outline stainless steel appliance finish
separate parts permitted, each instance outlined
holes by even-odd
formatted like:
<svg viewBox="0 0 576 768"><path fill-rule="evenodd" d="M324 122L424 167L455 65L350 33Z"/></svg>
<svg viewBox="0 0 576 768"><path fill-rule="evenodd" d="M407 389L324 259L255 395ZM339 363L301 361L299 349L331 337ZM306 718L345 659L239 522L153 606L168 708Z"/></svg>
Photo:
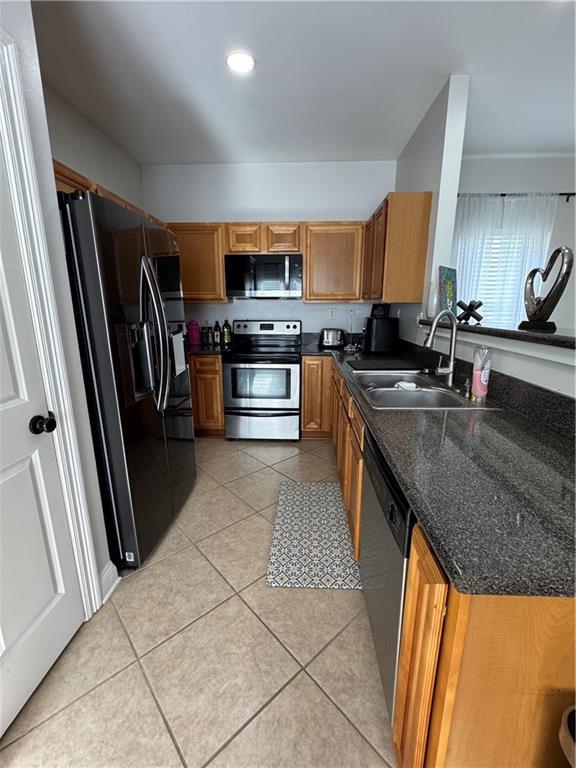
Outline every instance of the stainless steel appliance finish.
<svg viewBox="0 0 576 768"><path fill-rule="evenodd" d="M228 410L225 415L225 433L227 438L240 439L294 440L298 440L300 436L300 419L299 414L292 411L280 411L276 412L252 410Z"/></svg>
<svg viewBox="0 0 576 768"><path fill-rule="evenodd" d="M179 273L179 258L172 235L113 202L88 193L59 196L82 365L111 559L120 567L138 567L155 547L173 520L181 494L172 493L171 465L177 453L188 483L194 483L195 467L191 401L187 369L182 369L184 313Z"/></svg>
<svg viewBox="0 0 576 768"><path fill-rule="evenodd" d="M295 440L299 438L301 321L252 321L246 320L233 322L234 337L231 351L223 353L223 376L225 419L225 435L230 438Z"/></svg>
<svg viewBox="0 0 576 768"><path fill-rule="evenodd" d="M412 517L409 507L389 469L383 460L369 432L367 432L364 453L360 567L364 594L382 682L384 694L391 720L393 715L400 636Z"/></svg>
<svg viewBox="0 0 576 768"><path fill-rule="evenodd" d="M335 349L344 347L345 341L345 334L344 330L335 328L325 328L321 330L320 341L320 346L323 348L333 348Z"/></svg>
<svg viewBox="0 0 576 768"><path fill-rule="evenodd" d="M300 405L300 363L264 362L248 362L240 363L230 362L224 364L224 403L225 409L256 408L260 411L265 410L298 410Z"/></svg>
<svg viewBox="0 0 576 768"><path fill-rule="evenodd" d="M284 254L280 253L268 254L253 253L248 254L225 254L225 273L226 295L231 298L302 298L302 254Z"/></svg>

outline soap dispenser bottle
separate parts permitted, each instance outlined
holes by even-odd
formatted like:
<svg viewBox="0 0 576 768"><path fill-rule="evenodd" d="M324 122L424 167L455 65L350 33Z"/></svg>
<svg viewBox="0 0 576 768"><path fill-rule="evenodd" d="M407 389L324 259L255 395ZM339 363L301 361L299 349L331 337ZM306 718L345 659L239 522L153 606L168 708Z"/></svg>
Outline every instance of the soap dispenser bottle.
<svg viewBox="0 0 576 768"><path fill-rule="evenodd" d="M476 405L483 405L486 399L491 366L491 351L488 347L480 346L475 346L473 350L473 368L471 398L472 402Z"/></svg>

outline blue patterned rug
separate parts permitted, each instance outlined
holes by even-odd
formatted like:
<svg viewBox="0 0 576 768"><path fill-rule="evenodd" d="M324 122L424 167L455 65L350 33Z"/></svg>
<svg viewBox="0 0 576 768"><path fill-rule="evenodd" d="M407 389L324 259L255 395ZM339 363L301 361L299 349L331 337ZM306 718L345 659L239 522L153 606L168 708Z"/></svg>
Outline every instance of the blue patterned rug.
<svg viewBox="0 0 576 768"><path fill-rule="evenodd" d="M354 557L345 508L343 504L340 484L330 482L297 482L287 481L280 484L278 508L268 566L267 587L362 589L358 564Z"/></svg>

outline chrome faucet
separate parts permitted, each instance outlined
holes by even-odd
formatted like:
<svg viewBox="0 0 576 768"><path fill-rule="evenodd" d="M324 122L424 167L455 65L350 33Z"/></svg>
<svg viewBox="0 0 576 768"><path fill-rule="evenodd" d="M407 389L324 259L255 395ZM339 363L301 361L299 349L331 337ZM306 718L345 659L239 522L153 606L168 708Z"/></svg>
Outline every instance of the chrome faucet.
<svg viewBox="0 0 576 768"><path fill-rule="evenodd" d="M451 388L453 381L455 358L457 329L457 321L455 316L450 310L446 309L439 312L434 319L427 337L424 343L424 347L431 348L439 322L444 317L448 317L451 327L451 329L448 366L442 366L442 355L440 358L438 366L435 371L435 375L445 375L448 386Z"/></svg>

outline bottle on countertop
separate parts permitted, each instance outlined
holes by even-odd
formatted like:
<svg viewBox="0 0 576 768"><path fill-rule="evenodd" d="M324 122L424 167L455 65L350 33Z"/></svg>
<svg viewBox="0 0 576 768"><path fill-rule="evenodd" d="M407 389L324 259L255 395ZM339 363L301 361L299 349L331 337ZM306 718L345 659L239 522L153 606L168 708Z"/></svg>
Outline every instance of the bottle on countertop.
<svg viewBox="0 0 576 768"><path fill-rule="evenodd" d="M221 328L217 319L214 325L213 331L214 347L220 347L221 343Z"/></svg>
<svg viewBox="0 0 576 768"><path fill-rule="evenodd" d="M491 366L491 350L483 346L475 346L473 350L473 370L471 394L471 400L476 405L483 405L486 399Z"/></svg>
<svg viewBox="0 0 576 768"><path fill-rule="evenodd" d="M214 334L212 326L207 326L207 347L208 349L212 349L214 345Z"/></svg>
<svg viewBox="0 0 576 768"><path fill-rule="evenodd" d="M207 347L208 343L208 328L207 321L205 321L204 324L201 329L201 345L204 350Z"/></svg>
<svg viewBox="0 0 576 768"><path fill-rule="evenodd" d="M229 350L231 346L232 340L232 329L227 319L225 319L222 329L222 343L225 350Z"/></svg>

